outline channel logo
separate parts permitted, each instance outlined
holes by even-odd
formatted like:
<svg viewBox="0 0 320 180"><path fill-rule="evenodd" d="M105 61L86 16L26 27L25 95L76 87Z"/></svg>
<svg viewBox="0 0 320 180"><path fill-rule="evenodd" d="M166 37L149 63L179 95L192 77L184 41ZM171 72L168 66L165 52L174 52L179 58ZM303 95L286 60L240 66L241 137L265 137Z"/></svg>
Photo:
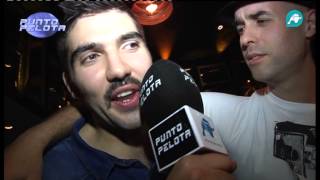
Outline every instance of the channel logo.
<svg viewBox="0 0 320 180"><path fill-rule="evenodd" d="M302 24L304 17L303 19L303 15L301 11L297 10L292 10L290 11L289 11L286 17L286 27L288 28L292 28L300 26Z"/></svg>
<svg viewBox="0 0 320 180"><path fill-rule="evenodd" d="M214 129L213 126L212 128L209 122L208 120L207 122L207 120L203 118L201 123L202 127L202 132L203 136L207 136L205 135L208 134L213 138L214 137L213 133Z"/></svg>
<svg viewBox="0 0 320 180"><path fill-rule="evenodd" d="M40 38L46 38L51 36L55 34L56 32L61 31L65 31L66 27L65 25L60 25L58 20L55 16L50 13L44 12L38 12L33 14L32 14L26 19L21 19L20 22L20 27L19 31L23 31L24 30L29 34L35 37Z"/></svg>

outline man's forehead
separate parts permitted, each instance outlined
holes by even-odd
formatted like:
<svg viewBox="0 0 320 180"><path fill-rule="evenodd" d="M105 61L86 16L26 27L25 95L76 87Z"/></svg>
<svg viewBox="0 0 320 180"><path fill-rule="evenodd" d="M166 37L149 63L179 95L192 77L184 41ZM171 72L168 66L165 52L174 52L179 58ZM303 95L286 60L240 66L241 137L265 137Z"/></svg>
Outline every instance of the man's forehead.
<svg viewBox="0 0 320 180"><path fill-rule="evenodd" d="M277 7L277 6L279 2L271 1L267 1L265 2L260 2L247 4L243 6L238 8L235 12L234 15L236 18L240 18L240 17L249 15L254 14L260 11L270 12L271 13L273 12L275 7Z"/></svg>
<svg viewBox="0 0 320 180"><path fill-rule="evenodd" d="M72 46L76 46L80 43L88 43L91 41L95 41L97 42L101 40L116 40L121 36L127 33L132 31L137 32L138 30L135 24L133 19L125 12L117 10L110 10L92 15L87 15L80 18L77 21L69 32L67 39L71 46L71 49L73 49Z"/></svg>
<svg viewBox="0 0 320 180"><path fill-rule="evenodd" d="M117 25L121 25L124 23L131 25L133 25L135 24L133 19L125 12L116 9L113 9L105 11L98 13L92 14L88 14L81 16L83 17L78 18L73 27L74 30L75 26L82 26L96 27L100 26L111 27L117 28ZM77 28L80 29L84 27L82 27L81 28ZM72 31L72 30L73 29L69 30Z"/></svg>
<svg viewBox="0 0 320 180"><path fill-rule="evenodd" d="M293 3L285 1L261 1L263 2L250 3L238 8L235 12L234 15L235 17L239 17L242 15L254 14L255 13L259 11L265 11L270 13L271 14L280 13L278 14L286 13L288 10L293 9L300 9L304 8L303 6Z"/></svg>

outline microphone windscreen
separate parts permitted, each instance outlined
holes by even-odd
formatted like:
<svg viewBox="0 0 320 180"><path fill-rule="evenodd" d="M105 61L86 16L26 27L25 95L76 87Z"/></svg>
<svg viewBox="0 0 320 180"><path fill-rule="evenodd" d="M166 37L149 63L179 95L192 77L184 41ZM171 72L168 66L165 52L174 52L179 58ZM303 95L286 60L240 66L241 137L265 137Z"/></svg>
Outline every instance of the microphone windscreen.
<svg viewBox="0 0 320 180"><path fill-rule="evenodd" d="M192 77L182 68L174 62L166 60L158 60L149 68L144 77L142 83L140 93L140 116L143 124L149 128L154 126L181 107L187 105L203 113L203 105L199 89Z"/></svg>

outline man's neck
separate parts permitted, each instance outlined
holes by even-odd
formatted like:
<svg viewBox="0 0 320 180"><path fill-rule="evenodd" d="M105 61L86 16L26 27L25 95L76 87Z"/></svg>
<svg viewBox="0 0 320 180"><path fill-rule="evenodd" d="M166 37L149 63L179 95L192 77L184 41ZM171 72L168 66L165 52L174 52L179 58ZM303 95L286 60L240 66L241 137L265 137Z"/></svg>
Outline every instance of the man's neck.
<svg viewBox="0 0 320 180"><path fill-rule="evenodd" d="M315 75L316 71L314 63L312 58L310 56L310 58L302 68L301 66L301 71L295 74L283 81L279 82L278 82L273 85L268 84L271 91L277 96L285 100L294 102L305 103L315 103L316 95L316 84Z"/></svg>
<svg viewBox="0 0 320 180"><path fill-rule="evenodd" d="M132 145L125 142L120 139L114 135L110 133L104 129L99 127L96 127L88 123L86 123L81 129L79 133L81 138L89 145L94 148L103 151L116 157L120 159L135 159L140 160L145 166L150 167L149 161L144 151L142 144L140 145Z"/></svg>

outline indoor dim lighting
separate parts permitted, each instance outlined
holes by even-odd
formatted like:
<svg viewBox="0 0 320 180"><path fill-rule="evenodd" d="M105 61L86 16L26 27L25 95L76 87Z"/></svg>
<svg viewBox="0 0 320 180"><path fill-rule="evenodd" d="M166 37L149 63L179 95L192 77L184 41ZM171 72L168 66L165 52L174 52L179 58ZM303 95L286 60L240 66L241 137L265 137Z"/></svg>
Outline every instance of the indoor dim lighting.
<svg viewBox="0 0 320 180"><path fill-rule="evenodd" d="M62 107L63 106L59 105L58 108L61 109Z"/></svg>
<svg viewBox="0 0 320 180"><path fill-rule="evenodd" d="M165 60L169 60L171 53L173 49L173 45L175 40L176 35L176 31L175 30L171 30L161 27L160 26L157 30L151 31L151 35L150 33L151 38L155 43L156 47L161 58L161 59Z"/></svg>
<svg viewBox="0 0 320 180"><path fill-rule="evenodd" d="M147 11L151 14L152 14L156 11L158 7L157 4L151 3L153 4L149 4L146 8Z"/></svg>
<svg viewBox="0 0 320 180"><path fill-rule="evenodd" d="M216 47L218 53L222 53L226 48L228 45L228 44L225 40L221 39L217 42Z"/></svg>
<svg viewBox="0 0 320 180"><path fill-rule="evenodd" d="M247 79L247 83L250 83L252 81L248 80Z"/></svg>
<svg viewBox="0 0 320 180"><path fill-rule="evenodd" d="M54 92L54 93L58 91L54 90L56 89L52 87L48 89L50 90L48 91Z"/></svg>
<svg viewBox="0 0 320 180"><path fill-rule="evenodd" d="M160 23L164 21L169 18L172 13L173 9L173 7L172 2L168 1L157 1L146 0L142 1L135 1L132 6L131 9L133 13L137 18L138 22L143 25L155 25Z"/></svg>
<svg viewBox="0 0 320 180"><path fill-rule="evenodd" d="M163 60L168 60L170 56L171 52L171 50L172 50L170 46L169 45L167 46L160 47L159 51L160 55Z"/></svg>
<svg viewBox="0 0 320 180"><path fill-rule="evenodd" d="M216 46L216 52L219 54L225 51L227 47L228 47L235 37L236 37L237 33L235 33L234 28L228 28L228 27L223 25L223 23L218 23L216 27L217 28L216 33L217 31Z"/></svg>
<svg viewBox="0 0 320 180"><path fill-rule="evenodd" d="M223 25L219 25L217 29L219 30L219 31L223 29Z"/></svg>
<svg viewBox="0 0 320 180"><path fill-rule="evenodd" d="M8 130L13 129L13 126L5 126L4 129Z"/></svg>
<svg viewBox="0 0 320 180"><path fill-rule="evenodd" d="M201 72L200 77L203 77L203 74Z"/></svg>
<svg viewBox="0 0 320 180"><path fill-rule="evenodd" d="M6 69L7 68L11 68L13 66L9 64L5 64Z"/></svg>
<svg viewBox="0 0 320 180"><path fill-rule="evenodd" d="M4 122L4 129L9 130L13 129L13 127L10 122Z"/></svg>

